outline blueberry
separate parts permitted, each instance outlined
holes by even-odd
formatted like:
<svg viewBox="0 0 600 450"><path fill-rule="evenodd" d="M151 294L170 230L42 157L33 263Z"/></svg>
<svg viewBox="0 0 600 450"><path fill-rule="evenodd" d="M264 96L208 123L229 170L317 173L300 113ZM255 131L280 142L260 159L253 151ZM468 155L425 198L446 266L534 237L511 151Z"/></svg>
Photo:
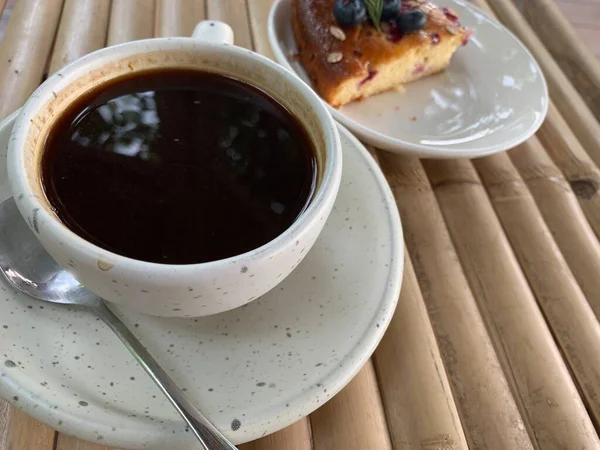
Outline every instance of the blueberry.
<svg viewBox="0 0 600 450"><path fill-rule="evenodd" d="M401 0L383 0L383 7L381 19L383 21L390 21L395 19L399 15L399 11L401 6Z"/></svg>
<svg viewBox="0 0 600 450"><path fill-rule="evenodd" d="M427 21L427 17L425 13L420 10L415 10L407 12L401 14L397 17L396 22L398 29L403 32L410 32L417 31L423 29Z"/></svg>
<svg viewBox="0 0 600 450"><path fill-rule="evenodd" d="M345 26L355 26L364 23L367 19L367 12L362 0L336 0L334 7L334 14L338 23Z"/></svg>

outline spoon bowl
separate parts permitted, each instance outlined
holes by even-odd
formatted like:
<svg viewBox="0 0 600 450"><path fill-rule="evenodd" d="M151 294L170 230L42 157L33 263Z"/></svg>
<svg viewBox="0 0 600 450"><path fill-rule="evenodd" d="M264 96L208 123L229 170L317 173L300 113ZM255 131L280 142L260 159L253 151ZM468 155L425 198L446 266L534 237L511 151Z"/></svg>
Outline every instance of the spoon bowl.
<svg viewBox="0 0 600 450"><path fill-rule="evenodd" d="M0 203L0 271L10 284L25 294L42 301L79 307L96 315L106 323L117 335L170 401L188 425L204 449L209 450L236 450L235 446L228 441L200 412L188 399L140 342L114 313L108 308L103 300L80 284L71 274L54 261L39 242L22 217L12 197Z"/></svg>
<svg viewBox="0 0 600 450"><path fill-rule="evenodd" d="M12 285L25 294L37 299L54 303L83 306L91 308L100 306L102 300L82 286L72 275L57 264L41 245L24 221L12 197L0 204L0 222L2 226L0 230L0 270L6 278Z"/></svg>

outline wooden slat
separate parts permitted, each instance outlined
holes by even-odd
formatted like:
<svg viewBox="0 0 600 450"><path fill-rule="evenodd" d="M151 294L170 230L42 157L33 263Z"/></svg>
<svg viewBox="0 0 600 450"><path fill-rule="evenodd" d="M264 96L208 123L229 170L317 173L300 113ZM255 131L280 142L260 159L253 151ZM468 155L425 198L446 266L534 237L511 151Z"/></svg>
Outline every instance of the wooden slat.
<svg viewBox="0 0 600 450"><path fill-rule="evenodd" d="M387 331L374 356L374 361L393 446L395 450L449 449L456 450L464 450L468 448L449 383L426 309L410 259L409 255L405 256L404 276L401 294L396 311Z"/></svg>
<svg viewBox="0 0 600 450"><path fill-rule="evenodd" d="M590 29L597 29L600 34L600 2L595 1L589 2L577 1L573 2L561 0L557 0L556 3L568 19L576 28L585 27L590 27ZM590 42L584 41L587 46L590 46Z"/></svg>
<svg viewBox="0 0 600 450"><path fill-rule="evenodd" d="M577 33L554 0L524 0L522 10L527 20L533 29L581 95L584 100L595 115L600 119L600 62L586 45L582 41ZM600 23L596 22L596 27Z"/></svg>
<svg viewBox="0 0 600 450"><path fill-rule="evenodd" d="M537 138L533 137L509 153L512 161L518 169L535 199L544 218L597 316L600 317L600 277L596 276L600 268L600 245L584 215L577 204L577 200L564 177L548 156ZM586 181L586 175L594 173L590 164L584 164L589 158L583 156L572 133L564 126L564 122L554 105L550 105L548 120L540 132L549 143L549 148L556 159L560 161L567 174L574 166L567 166L567 161L577 164L578 174L583 175L584 185ZM594 218L598 215L597 200L585 202L585 209L593 223L598 223ZM485 10L490 10L489 5L483 0L474 0ZM582 188L581 183L574 188Z"/></svg>
<svg viewBox="0 0 600 450"><path fill-rule="evenodd" d="M423 161L456 249L505 372L520 403L523 416L527 422L536 446L542 449L583 448L600 448L600 442L567 368L555 344L532 293L472 164L466 160L448 161Z"/></svg>
<svg viewBox="0 0 600 450"><path fill-rule="evenodd" d="M207 4L208 18L218 20L228 23L233 28L235 35L235 44L242 47L251 49L253 46L251 31L249 25L249 21L248 12L245 0L206 0Z"/></svg>
<svg viewBox="0 0 600 450"><path fill-rule="evenodd" d="M0 42L3 38L4 34L7 25L10 19L11 13L14 8L14 5L7 2L7 0L0 0Z"/></svg>
<svg viewBox="0 0 600 450"><path fill-rule="evenodd" d="M591 50L594 55L600 60L600 40L598 37L599 31L595 28L579 27L578 30L579 33L586 44Z"/></svg>
<svg viewBox="0 0 600 450"><path fill-rule="evenodd" d="M339 394L313 413L310 417L314 447L315 450L336 450L340 449L355 450L373 449L382 450L391 450L391 446L374 370L370 360L359 373Z"/></svg>
<svg viewBox="0 0 600 450"><path fill-rule="evenodd" d="M509 152L511 159L524 179L560 249L597 316L600 318L600 244L579 206L578 202L569 185L555 165L542 149L541 145L537 139L533 138Z"/></svg>
<svg viewBox="0 0 600 450"><path fill-rule="evenodd" d="M254 47L257 52L274 60L274 55L268 39L264 39L267 27L269 12L274 0L252 0L248 2L248 12L251 26L251 30L254 37Z"/></svg>
<svg viewBox="0 0 600 450"><path fill-rule="evenodd" d="M538 135L555 164L559 167L577 195L580 204L590 224L598 236L600 236L600 196L595 195L600 183L600 172L582 146L552 101L550 101L548 114L546 119L539 131ZM550 169L544 164L547 160L543 150L534 139L532 144L527 143L523 146L536 155L536 160L543 164L538 167L529 167L528 178L532 173L536 176L546 176L548 182L553 184L556 171ZM484 0L475 2L493 17L494 13Z"/></svg>
<svg viewBox="0 0 600 450"><path fill-rule="evenodd" d="M2 68L0 72L0 120L21 106L35 89L42 80L45 64L49 54L56 31L62 7L62 0L19 0L15 5L3 39L0 43L0 64Z"/></svg>
<svg viewBox="0 0 600 450"><path fill-rule="evenodd" d="M0 448L8 448L8 434L10 426L10 422L14 411L12 407L7 402L0 398Z"/></svg>
<svg viewBox="0 0 600 450"><path fill-rule="evenodd" d="M40 423L16 409L8 406L6 402L0 399L0 449L5 450L53 450L56 431Z"/></svg>
<svg viewBox="0 0 600 450"><path fill-rule="evenodd" d="M134 40L151 38L154 36L155 20L155 0L113 0L111 8L107 41L107 45L113 45Z"/></svg>
<svg viewBox="0 0 600 450"><path fill-rule="evenodd" d="M67 436L63 434L59 434L56 447L54 450L111 450L111 448L100 445L79 440L75 438Z"/></svg>
<svg viewBox="0 0 600 450"><path fill-rule="evenodd" d="M594 115L538 37L520 13L511 0L490 0L490 4L503 23L517 35L526 45L535 57L543 70L547 80L550 93L555 104L590 156L599 167L600 165L600 125ZM485 0L472 0L475 4L485 9L488 5Z"/></svg>
<svg viewBox="0 0 600 450"><path fill-rule="evenodd" d="M598 192L600 185L600 171L583 148L552 102L550 102L548 116L537 135L548 154L564 175L576 195L580 205L597 237L600 237L600 196Z"/></svg>
<svg viewBox="0 0 600 450"><path fill-rule="evenodd" d="M0 42L2 41L6 27L10 18L12 7L6 7L6 5L4 5L4 11L0 11ZM0 0L1 3L4 0Z"/></svg>
<svg viewBox="0 0 600 450"><path fill-rule="evenodd" d="M50 75L64 66L86 54L105 46L110 8L110 2L106 0L65 0L65 2L56 40L52 54L49 71Z"/></svg>
<svg viewBox="0 0 600 450"><path fill-rule="evenodd" d="M312 450L312 446L309 421L305 418L282 430L265 437L249 443L239 446L239 450Z"/></svg>
<svg viewBox="0 0 600 450"><path fill-rule="evenodd" d="M476 167L514 251L526 275L544 315L571 368L575 378L579 385L595 423L600 423L600 325L596 319L582 291L554 240L535 203L525 183L509 159L504 154L473 160Z"/></svg>
<svg viewBox="0 0 600 450"><path fill-rule="evenodd" d="M533 448L491 343L453 246L436 201L424 171L418 160L388 153L379 152L380 162L394 193L403 221L406 244L414 266L451 384L461 420L470 448L493 449L529 449Z"/></svg>
<svg viewBox="0 0 600 450"><path fill-rule="evenodd" d="M205 3L204 0L157 0L157 25L156 36L161 37L186 36L191 36L194 28L198 22L204 20L206 13Z"/></svg>

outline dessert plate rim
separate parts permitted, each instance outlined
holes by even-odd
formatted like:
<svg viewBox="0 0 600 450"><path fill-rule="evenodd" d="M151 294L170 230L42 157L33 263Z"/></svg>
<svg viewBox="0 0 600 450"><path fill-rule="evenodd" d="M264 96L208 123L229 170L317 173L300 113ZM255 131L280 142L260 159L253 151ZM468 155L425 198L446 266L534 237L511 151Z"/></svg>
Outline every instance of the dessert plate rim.
<svg viewBox="0 0 600 450"><path fill-rule="evenodd" d="M533 65L539 77L539 81L542 92L540 99L541 107L539 111L535 111L535 118L527 129L498 143L480 145L473 148L452 148L441 146L421 143L414 140L402 139L383 133L345 115L342 110L333 107L323 100L333 117L355 134L366 143L388 151L427 158L448 159L468 157L469 158L480 157L503 152L515 147L534 135L542 124L548 112L549 102L548 86L543 73L536 60L526 46L508 29L481 9L465 1L459 0L445 0L444 4L450 2L474 13L483 16L488 23L493 25L515 41L527 57L529 63ZM275 0L270 10L268 18L268 39L277 62L294 75L306 81L291 64L286 53L290 49L283 45L281 37L278 32L278 17L287 12L282 8L289 8L289 0ZM362 102L370 101L367 99Z"/></svg>

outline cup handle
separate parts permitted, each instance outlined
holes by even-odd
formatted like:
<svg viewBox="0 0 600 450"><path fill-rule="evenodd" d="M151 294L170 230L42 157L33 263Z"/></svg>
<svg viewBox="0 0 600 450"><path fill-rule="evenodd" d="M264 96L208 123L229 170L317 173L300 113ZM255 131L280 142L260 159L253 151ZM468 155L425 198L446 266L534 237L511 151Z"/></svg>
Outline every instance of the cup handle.
<svg viewBox="0 0 600 450"><path fill-rule="evenodd" d="M233 45L234 41L234 34L232 28L224 22L210 20L200 22L197 24L192 34L192 38L211 43L220 43Z"/></svg>

